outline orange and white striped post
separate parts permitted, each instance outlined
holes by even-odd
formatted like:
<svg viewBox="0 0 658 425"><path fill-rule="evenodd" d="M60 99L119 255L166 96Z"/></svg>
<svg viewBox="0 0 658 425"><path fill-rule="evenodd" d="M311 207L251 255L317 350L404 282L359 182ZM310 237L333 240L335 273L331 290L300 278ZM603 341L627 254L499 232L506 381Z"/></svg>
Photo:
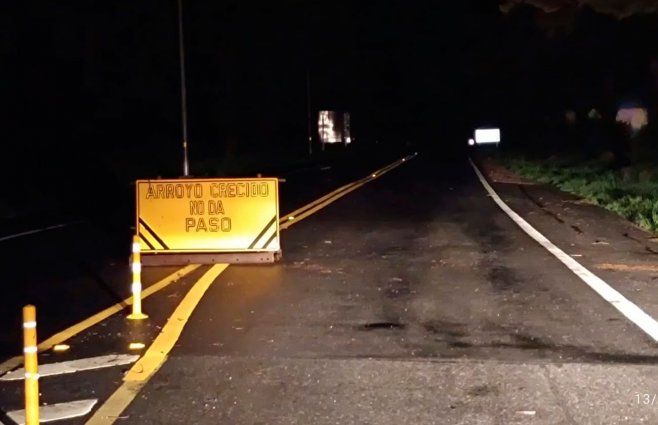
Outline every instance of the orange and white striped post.
<svg viewBox="0 0 658 425"><path fill-rule="evenodd" d="M131 266L132 270L132 313L128 315L128 319L133 320L142 320L148 318L148 316L142 312L142 307L141 298L142 294L141 273L141 246L138 236L134 236L132 246L132 262Z"/></svg>
<svg viewBox="0 0 658 425"><path fill-rule="evenodd" d="M25 378L24 383L25 407L25 415L26 425L39 425L39 382L37 349L36 316L36 308L32 305L28 305L23 308L23 334L24 346L23 350L24 354Z"/></svg>

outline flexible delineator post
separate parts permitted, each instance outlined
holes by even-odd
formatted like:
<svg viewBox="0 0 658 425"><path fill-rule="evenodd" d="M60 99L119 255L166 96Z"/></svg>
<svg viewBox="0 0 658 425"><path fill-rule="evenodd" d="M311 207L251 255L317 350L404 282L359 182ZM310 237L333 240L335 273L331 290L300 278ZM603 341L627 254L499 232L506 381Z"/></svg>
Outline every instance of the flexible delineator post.
<svg viewBox="0 0 658 425"><path fill-rule="evenodd" d="M32 305L28 305L23 308L23 326L25 378L24 382L25 404L25 415L26 425L39 425L39 377L38 370L36 320L36 308Z"/></svg>
<svg viewBox="0 0 658 425"><path fill-rule="evenodd" d="M132 262L131 266L132 270L132 287L131 285L133 299L132 306L132 313L128 315L128 319L135 320L142 320L148 318L148 316L142 312L141 295L142 297L141 270L141 247L138 235L133 237L132 252Z"/></svg>

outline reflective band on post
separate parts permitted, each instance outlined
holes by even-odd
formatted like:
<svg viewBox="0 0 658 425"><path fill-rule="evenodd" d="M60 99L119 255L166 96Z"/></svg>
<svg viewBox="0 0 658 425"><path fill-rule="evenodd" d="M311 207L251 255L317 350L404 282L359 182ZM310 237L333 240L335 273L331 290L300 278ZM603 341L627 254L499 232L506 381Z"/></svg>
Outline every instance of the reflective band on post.
<svg viewBox="0 0 658 425"><path fill-rule="evenodd" d="M36 317L36 309L34 305L28 305L23 307L22 321L23 323L23 345L25 372L24 389L25 411L25 418L24 423L27 425L37 425L40 423L39 418L39 398L38 351Z"/></svg>
<svg viewBox="0 0 658 425"><path fill-rule="evenodd" d="M132 272L135 273L141 273L141 263L137 262L133 262L132 265Z"/></svg>
<svg viewBox="0 0 658 425"><path fill-rule="evenodd" d="M140 242L133 242L132 248L132 252L135 253L141 252L141 247L139 243Z"/></svg>
<svg viewBox="0 0 658 425"><path fill-rule="evenodd" d="M134 282L132 285L132 290L133 294L140 293L142 289L141 283L137 282Z"/></svg>

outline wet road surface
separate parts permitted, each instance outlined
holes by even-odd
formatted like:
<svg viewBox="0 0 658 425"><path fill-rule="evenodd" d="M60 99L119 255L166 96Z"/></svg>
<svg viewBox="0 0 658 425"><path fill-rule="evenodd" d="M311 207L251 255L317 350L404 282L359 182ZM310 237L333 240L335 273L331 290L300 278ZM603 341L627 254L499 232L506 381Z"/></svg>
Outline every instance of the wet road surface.
<svg viewBox="0 0 658 425"><path fill-rule="evenodd" d="M0 225L0 266L3 271L3 295L0 299L0 359L16 354L21 348L21 307L29 303L37 305L39 319L39 339L43 340L61 330L130 296L130 271L127 267L134 224L132 216L123 213L130 208L122 205L117 213L108 212L108 216L122 216L118 221L104 221L98 218L68 213L40 213L3 221ZM393 154L386 154L381 157L372 158L355 167L351 160L339 159L328 160L300 168L281 169L278 175L286 180L281 185L281 213L292 211L341 185L359 178L393 158ZM146 267L143 271L143 283L146 287L175 272L178 267ZM112 211L113 205L104 205L104 209ZM91 211L83 208L77 214Z"/></svg>
<svg viewBox="0 0 658 425"><path fill-rule="evenodd" d="M635 393L656 391L656 345L520 230L490 200L465 163L437 166L421 159L339 201L284 234L284 262L272 267L230 267L214 284L195 311L170 359L126 412L128 423L300 423L437 423L624 423L655 420L657 410L632 403Z"/></svg>
<svg viewBox="0 0 658 425"><path fill-rule="evenodd" d="M658 393L657 345L518 228L489 198L465 160L442 163L422 156L341 199L283 233L284 260L273 266L231 266L217 278L193 313L169 358L116 423L134 424L222 423L233 424L496 424L524 423L541 424L658 423L658 405L644 404L643 395ZM78 396L93 390L101 402L121 383L121 369L73 375L44 390L45 395L73 390ZM191 283L206 269L149 300L144 307L155 313L149 331L153 335ZM80 337L92 345L105 334L97 328ZM0 392L0 402L16 404L16 391ZM124 322L115 318L102 325L116 334Z"/></svg>

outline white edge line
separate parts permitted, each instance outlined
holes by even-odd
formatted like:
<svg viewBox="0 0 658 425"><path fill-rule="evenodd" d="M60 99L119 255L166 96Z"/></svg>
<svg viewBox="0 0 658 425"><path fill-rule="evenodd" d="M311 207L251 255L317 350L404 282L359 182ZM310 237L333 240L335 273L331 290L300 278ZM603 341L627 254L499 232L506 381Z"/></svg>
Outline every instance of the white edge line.
<svg viewBox="0 0 658 425"><path fill-rule="evenodd" d="M469 161L481 183L494 201L522 230L557 258L592 289L613 306L628 319L635 324L647 334L656 342L658 342L658 322L596 275L591 272L551 242L508 206L493 189L470 157Z"/></svg>
<svg viewBox="0 0 658 425"><path fill-rule="evenodd" d="M17 238L34 234L65 227L72 225L81 223L83 221L76 221L72 222L53 225L42 228L26 231L6 236L0 237L0 242Z"/></svg>

